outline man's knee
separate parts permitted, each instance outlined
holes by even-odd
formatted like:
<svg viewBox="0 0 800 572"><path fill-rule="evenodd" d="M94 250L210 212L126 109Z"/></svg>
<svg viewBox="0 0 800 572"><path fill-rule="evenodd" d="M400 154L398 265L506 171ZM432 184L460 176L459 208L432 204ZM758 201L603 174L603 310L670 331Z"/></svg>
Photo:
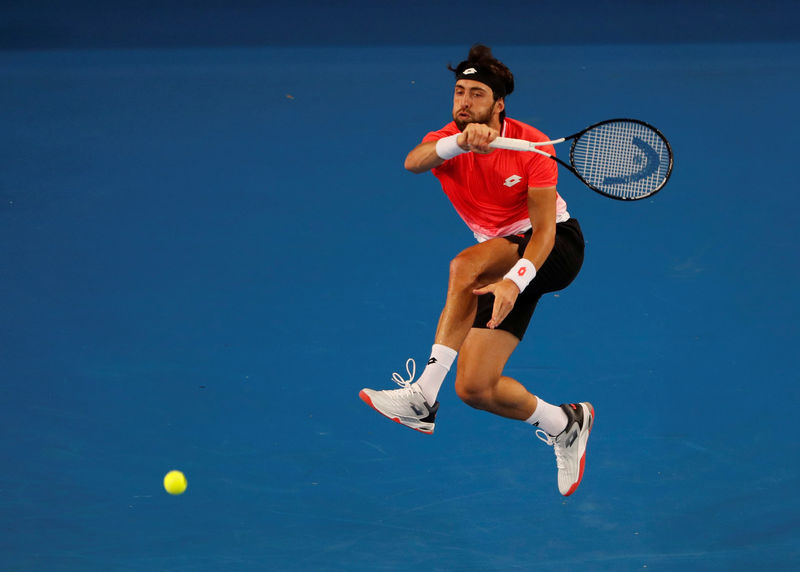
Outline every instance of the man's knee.
<svg viewBox="0 0 800 572"><path fill-rule="evenodd" d="M492 402L493 396L492 386L489 384L481 384L462 379L456 378L455 389L456 393L461 400L468 405L474 408L482 410L487 410Z"/></svg>
<svg viewBox="0 0 800 572"><path fill-rule="evenodd" d="M476 287L482 271L482 267L479 260L471 252L463 251L450 261L450 282L464 288Z"/></svg>

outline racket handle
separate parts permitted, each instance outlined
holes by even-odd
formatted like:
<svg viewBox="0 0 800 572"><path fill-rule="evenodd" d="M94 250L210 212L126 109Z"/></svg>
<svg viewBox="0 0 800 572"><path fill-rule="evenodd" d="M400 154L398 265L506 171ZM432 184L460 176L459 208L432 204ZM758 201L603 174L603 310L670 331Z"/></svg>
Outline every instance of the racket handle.
<svg viewBox="0 0 800 572"><path fill-rule="evenodd" d="M525 140L502 137L498 137L488 145L493 148L518 151L532 151L536 149L536 145L533 143Z"/></svg>

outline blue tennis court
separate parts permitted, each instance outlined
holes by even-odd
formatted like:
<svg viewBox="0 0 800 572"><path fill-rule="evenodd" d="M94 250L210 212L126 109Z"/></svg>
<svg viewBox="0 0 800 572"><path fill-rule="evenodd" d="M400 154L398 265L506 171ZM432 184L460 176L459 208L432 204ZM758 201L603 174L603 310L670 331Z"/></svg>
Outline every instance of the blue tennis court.
<svg viewBox="0 0 800 572"><path fill-rule="evenodd" d="M614 42L597 32L583 43L555 30L533 42L524 41L524 24L488 14L494 32L480 36L476 23L434 37L435 21L414 29L424 5L368 7L349 19L323 2L260 11L276 31L274 41L257 42L259 29L240 9L207 13L235 25L199 46L184 28L170 35L123 2L120 21L94 36L76 24L71 35L26 36L26 24L46 33L61 14L11 9L0 59L0 245L0 429L0 568L4 570L466 570L788 570L800 568L800 460L794 425L798 403L798 241L796 171L800 40L786 23L798 19L797 3L772 1L757 11L738 1L722 16L712 2L698 4L716 31L705 39L700 20L681 31L679 13L647 38L638 26ZM539 443L530 427L468 408L445 382L435 436L428 437L386 421L357 399L361 387L389 388L409 357L426 360L444 299L449 259L473 241L431 174L414 176L402 169L406 153L428 132L449 122L452 78L445 65L460 61L473 41L486 41L515 74L517 89L507 102L509 115L557 137L610 117L640 117L665 132L676 156L668 187L649 200L628 204L601 198L562 169L559 189L587 236L586 264L574 285L541 301L528 334L510 361L509 372L547 400L590 400L598 411L582 485L571 498L558 495L552 449ZM320 17L342 22L343 31L310 23L298 40L275 22L313 4ZM182 469L190 483L185 495L167 496L160 480L169 469ZM101 19L85 1L75 19L88 27ZM171 26L189 3L176 3L163 21ZM136 42L137 25L149 30L151 41ZM433 14L445 19L453 10L437 5ZM626 26L607 23L617 39ZM647 19L639 7L628 22Z"/></svg>

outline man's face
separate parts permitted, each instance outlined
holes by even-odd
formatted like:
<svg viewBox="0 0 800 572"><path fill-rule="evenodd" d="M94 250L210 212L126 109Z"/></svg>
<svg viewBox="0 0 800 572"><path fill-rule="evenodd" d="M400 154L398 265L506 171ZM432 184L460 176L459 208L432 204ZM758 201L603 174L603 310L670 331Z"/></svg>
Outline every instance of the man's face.
<svg viewBox="0 0 800 572"><path fill-rule="evenodd" d="M453 103L453 119L460 130L464 130L468 123L478 123L491 124L499 115L504 108L504 103L502 99L495 100L491 89L486 84L472 80L461 79L456 82Z"/></svg>

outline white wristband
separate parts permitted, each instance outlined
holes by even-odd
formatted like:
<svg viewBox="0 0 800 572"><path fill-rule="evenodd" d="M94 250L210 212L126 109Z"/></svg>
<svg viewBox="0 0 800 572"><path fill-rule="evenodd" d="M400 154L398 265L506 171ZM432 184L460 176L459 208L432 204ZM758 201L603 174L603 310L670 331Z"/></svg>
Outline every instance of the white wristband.
<svg viewBox="0 0 800 572"><path fill-rule="evenodd" d="M504 277L505 278L513 281L518 287L521 293L534 278L536 274L536 270L532 262L524 258L521 258Z"/></svg>
<svg viewBox="0 0 800 572"><path fill-rule="evenodd" d="M437 154L441 159L448 160L456 156L467 152L458 145L457 140L459 134L448 136L437 140L435 149Z"/></svg>

